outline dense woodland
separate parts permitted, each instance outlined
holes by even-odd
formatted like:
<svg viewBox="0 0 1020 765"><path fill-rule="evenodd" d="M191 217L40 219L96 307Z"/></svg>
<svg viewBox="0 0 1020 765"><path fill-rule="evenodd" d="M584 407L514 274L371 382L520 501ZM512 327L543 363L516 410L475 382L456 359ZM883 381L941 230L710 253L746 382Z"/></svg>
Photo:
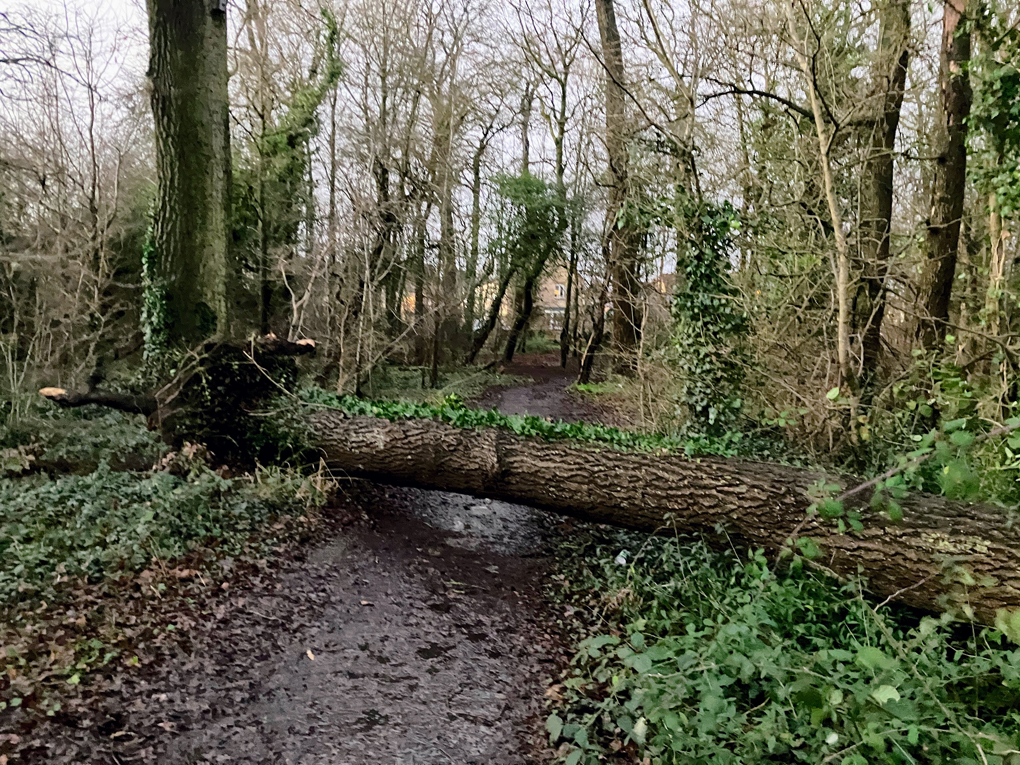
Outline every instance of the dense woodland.
<svg viewBox="0 0 1020 765"><path fill-rule="evenodd" d="M0 451L8 470L30 472L32 422L48 411L36 391L66 406L96 403L146 415L172 438L203 440L216 460L238 450L234 419L281 391L312 408L302 415L323 469L508 500L640 529L726 530L743 546L795 564L777 582L760 552L740 564L698 547L661 549L646 580L621 582L599 541L573 562L565 598L615 584L630 593L610 609L631 626L581 645L579 665L604 685L616 670L600 650L663 616L656 576L697 578L698 597L660 626L673 651L716 608L753 631L786 619L815 625L782 638L799 647L840 644L817 614L862 627L901 662L918 645L932 665L860 690L856 725L881 762L1017 762L1016 717L1005 700L969 709L952 688L986 687L989 672L1016 694L1011 640L1020 640L1017 538L1012 520L1020 490L1020 9L1000 0L839 2L835 0L590 1L366 0L304 4L295 0L148 0L147 7L27 5L0 11ZM613 407L621 430L483 415L450 396L431 407L366 403L400 379L427 395L466 370L485 376L527 351L553 352L576 379L575 391ZM600 709L627 706L616 725L584 721L593 697L568 681L547 730L566 763L595 762L602 744L642 762L758 762L806 733L771 717L759 751L733 756L736 743L678 744L686 724L664 704L638 714L605 685ZM965 650L992 663L965 681L932 657L961 639L953 617L991 624ZM646 654L642 637L616 656L635 676L632 700L672 694L644 675L674 654ZM686 647L691 663L780 662L766 638L757 648ZM841 727L804 755L774 761L869 763ZM717 568L732 565L739 592L771 587L768 614L730 596ZM563 309L551 321L539 298L550 281L564 281ZM945 614L939 631L911 610L884 622L890 601ZM868 703L901 722L901 757ZM813 724L844 703L825 685ZM889 712L913 682L928 701ZM895 671L872 653L857 656L864 671ZM758 690L734 704L757 711ZM273 459L260 435L258 461Z"/></svg>
<svg viewBox="0 0 1020 765"><path fill-rule="evenodd" d="M173 315L178 339L220 332L240 338L255 332L318 342L322 384L356 392L386 363L425 366L435 386L440 368L526 347L536 284L553 267L566 268L568 301L559 340L563 356L586 356L583 378L611 369L638 380L643 428L721 434L771 426L800 448L866 469L881 464L943 418L972 417L977 428L1003 423L1015 406L1016 286L1013 271L1019 147L1016 9L980 3L931 8L902 1L871 6L738 4L683 8L665 4L347 3L319 8L253 1L207 31L209 68L145 78L145 34L137 11L78 13L26 8L3 14L2 327L5 397L15 418L37 382L81 387L115 360L137 356L144 337L158 346ZM193 191L156 188L159 130L149 113L176 78L191 77L209 103L229 95L229 132L213 142L182 132L184 157L208 175ZM186 264L168 264L167 243L179 234L164 229L171 195L200 229L210 217L229 216L227 239L191 246ZM168 274L194 295L178 306L157 297ZM665 291L673 311L656 310Z"/></svg>

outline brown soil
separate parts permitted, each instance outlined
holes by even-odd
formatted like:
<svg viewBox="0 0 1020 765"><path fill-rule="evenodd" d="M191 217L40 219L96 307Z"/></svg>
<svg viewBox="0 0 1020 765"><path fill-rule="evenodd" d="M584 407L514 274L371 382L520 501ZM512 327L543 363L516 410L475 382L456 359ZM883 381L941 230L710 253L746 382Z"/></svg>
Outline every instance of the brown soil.
<svg viewBox="0 0 1020 765"><path fill-rule="evenodd" d="M571 529L568 521L527 508L458 495L354 482L346 485L336 513L359 515L363 520L331 534L301 555L231 593L217 609L180 639L177 655L143 671L111 673L83 694L85 702L22 734L20 761L46 763L274 763L300 765L358 763L409 765L547 762L551 754L542 746L543 695L564 657L542 589L557 538ZM564 390L574 376L559 369L556 358L528 356L506 371L535 378L535 385L489 391L478 403L514 413L573 419L598 417L594 407Z"/></svg>

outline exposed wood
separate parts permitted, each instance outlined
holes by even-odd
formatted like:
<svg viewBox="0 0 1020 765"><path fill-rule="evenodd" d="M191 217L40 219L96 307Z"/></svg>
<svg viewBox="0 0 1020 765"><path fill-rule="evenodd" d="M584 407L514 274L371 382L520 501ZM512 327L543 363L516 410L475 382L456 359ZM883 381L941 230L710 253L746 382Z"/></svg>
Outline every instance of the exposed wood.
<svg viewBox="0 0 1020 765"><path fill-rule="evenodd" d="M872 593L928 610L957 609L990 623L999 609L1020 609L1020 529L1006 517L1006 511L987 506L958 504L930 495L914 494L901 501L905 520L893 524L884 513L870 510L868 492L858 492L849 502L858 502L866 529L839 535L834 522L807 518L811 487L821 480L845 487L857 485L855 479L834 477L785 466L719 458L688 459L683 456L626 452L580 444L526 439L500 429L470 430L427 420L391 421L368 417L348 417L336 410L319 410L310 415L311 433L328 466L345 473L397 484L464 493L525 504L593 521L652 531L673 524L679 531L714 533L720 525L727 533L719 542L777 552L793 534L812 538L824 552L818 562L841 576L856 577L860 569Z"/></svg>

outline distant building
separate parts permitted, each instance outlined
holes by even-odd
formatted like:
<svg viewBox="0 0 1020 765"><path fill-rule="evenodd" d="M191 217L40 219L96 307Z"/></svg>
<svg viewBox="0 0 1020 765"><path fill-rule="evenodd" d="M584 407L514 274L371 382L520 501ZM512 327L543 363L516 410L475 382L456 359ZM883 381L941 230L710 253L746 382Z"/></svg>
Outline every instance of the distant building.
<svg viewBox="0 0 1020 765"><path fill-rule="evenodd" d="M534 318L531 325L534 330L543 330L553 332L559 332L563 325L563 321L567 306L567 292L568 270L562 266L553 266L543 277L536 292Z"/></svg>

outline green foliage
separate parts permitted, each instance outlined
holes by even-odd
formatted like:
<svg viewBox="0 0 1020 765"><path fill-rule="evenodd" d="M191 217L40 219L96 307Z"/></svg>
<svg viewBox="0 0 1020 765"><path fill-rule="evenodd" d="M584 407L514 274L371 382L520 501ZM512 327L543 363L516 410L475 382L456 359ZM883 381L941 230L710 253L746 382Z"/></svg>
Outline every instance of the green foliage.
<svg viewBox="0 0 1020 765"><path fill-rule="evenodd" d="M967 164L979 186L985 191L996 195L1002 216L1007 219L1015 217L1020 210L1020 30L1015 27L1003 29L1000 21L1004 16L986 7L975 23L979 32L977 50L970 60L971 81L974 86L973 101L969 117L969 152L976 161Z"/></svg>
<svg viewBox="0 0 1020 765"><path fill-rule="evenodd" d="M276 514L294 509L298 485L290 481L285 491L267 491L265 483L224 479L196 462L184 478L163 471L143 476L129 472L114 472L104 463L93 474L55 478L42 475L0 480L0 606L8 608L24 600L51 599L57 595L61 582L80 580L96 581L139 571L153 559L174 559L201 545L214 545L225 551L236 550L262 524Z"/></svg>
<svg viewBox="0 0 1020 765"><path fill-rule="evenodd" d="M154 432L147 430L144 417L93 406L62 410L40 401L39 408L15 426L0 430L0 453L9 452L8 458L17 463L17 453L27 457L22 470L9 469L6 474L16 474L26 471L34 461L45 465L64 464L74 467L81 465L95 465L102 461L114 464L128 459L142 467L148 468L165 453L166 447ZM0 476L5 474L4 465L0 462Z"/></svg>
<svg viewBox="0 0 1020 765"><path fill-rule="evenodd" d="M100 461L113 462L133 456L151 465L167 450L156 433L147 429L144 417L97 407L86 407L56 413L48 412L46 417L36 421L37 427L32 434L44 448L40 458L47 461L62 461L75 462Z"/></svg>
<svg viewBox="0 0 1020 765"><path fill-rule="evenodd" d="M343 72L343 66L338 54L340 28L333 13L324 7L321 11L324 30L306 81L294 83L287 103L279 116L265 115L267 122L264 132L254 137L251 144L235 158L233 174L233 242L243 266L252 271L272 272L270 263L264 262L263 239L267 250L297 244L311 199L312 187L309 181L310 143L319 130L318 110L329 91L336 86Z"/></svg>
<svg viewBox="0 0 1020 765"><path fill-rule="evenodd" d="M548 259L558 248L563 233L558 224L563 216L563 203L555 188L538 177L526 173L518 176L500 174L495 177L496 190L503 204L497 211L495 235L489 246L499 259L534 279L538 276Z"/></svg>
<svg viewBox="0 0 1020 765"><path fill-rule="evenodd" d="M707 455L735 456L750 453L753 449L740 434L730 434L718 439L700 437L692 439L674 435L647 434L583 422L552 421L536 416L503 414L495 410L480 410L466 407L459 396L451 395L440 405L399 401L370 401L350 396L342 396L317 388L307 388L299 392L300 399L306 404L340 409L349 415L379 417L393 421L413 418L434 419L457 427L472 428L492 427L506 429L522 436L539 438L549 441L571 440L623 450L684 453L690 456Z"/></svg>
<svg viewBox="0 0 1020 765"><path fill-rule="evenodd" d="M947 621L873 608L853 586L842 587L798 565L780 573L770 569L763 554L712 553L700 542L616 534L598 544L579 545L567 570L563 588L574 605L596 615L597 632L583 634L562 693L565 699L546 724L553 744L567 743L564 761L592 765L623 746L635 746L636 761L664 764L797 762L860 765L875 763L1007 763L1020 742L1020 651L995 630L957 631ZM620 548L640 549L632 560Z"/></svg>
<svg viewBox="0 0 1020 765"><path fill-rule="evenodd" d="M968 376L955 364L918 353L907 373L891 385L887 393L890 400L881 407L872 407L862 418L865 422L856 454L862 472L876 474L898 465L904 469L891 480L906 489L926 491L965 501L993 501L1011 507L1020 502L1020 434L1012 431L989 437L991 430L1016 426L1020 421L1020 411L1016 404L995 407L999 420L988 417L989 402L995 400L998 382L976 375Z"/></svg>

